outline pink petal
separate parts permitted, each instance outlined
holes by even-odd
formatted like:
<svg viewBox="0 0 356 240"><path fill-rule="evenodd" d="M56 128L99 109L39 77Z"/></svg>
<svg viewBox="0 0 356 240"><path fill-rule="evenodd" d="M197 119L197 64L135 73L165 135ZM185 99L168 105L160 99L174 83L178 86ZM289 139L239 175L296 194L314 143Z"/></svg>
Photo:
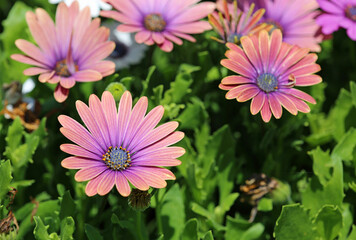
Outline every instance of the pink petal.
<svg viewBox="0 0 356 240"><path fill-rule="evenodd" d="M122 172L116 171L116 175L115 173L116 179L115 178L116 187L117 189L120 194L125 197L129 196L131 192L131 188L129 184L128 183L127 179L125 177Z"/></svg>
<svg viewBox="0 0 356 240"><path fill-rule="evenodd" d="M72 144L63 144L59 146L62 151L72 155L81 157L88 158L95 160L99 160L100 161L102 157L100 154L93 152L87 150L79 146Z"/></svg>
<svg viewBox="0 0 356 240"><path fill-rule="evenodd" d="M271 115L271 111L269 105L268 100L266 100L265 99L264 104L261 110L261 114L263 121L267 123L268 122L270 121L272 113Z"/></svg>
<svg viewBox="0 0 356 240"><path fill-rule="evenodd" d="M42 53L42 52L38 47L31 43L25 40L19 39L15 41L15 45L22 51L31 58L39 62L48 67L52 65L51 64L50 59L47 59L46 55Z"/></svg>
<svg viewBox="0 0 356 240"><path fill-rule="evenodd" d="M157 158L161 158L172 159L177 158L181 156L185 153L185 149L181 147L177 147L173 146L175 147L166 147L159 149L154 149L145 153L141 152L135 153L133 157L132 158L133 161L138 161L147 159L151 158L153 159Z"/></svg>
<svg viewBox="0 0 356 240"><path fill-rule="evenodd" d="M45 73L49 73L50 70L36 67L30 67L32 68L25 69L23 73L24 75L28 76L32 76Z"/></svg>
<svg viewBox="0 0 356 240"><path fill-rule="evenodd" d="M132 104L132 97L129 91L126 91L122 96L120 100L118 114L118 130L117 134L118 140L118 145L122 145L128 126L130 125L129 121L131 112Z"/></svg>
<svg viewBox="0 0 356 240"><path fill-rule="evenodd" d="M96 177L100 174L104 172L104 171L108 169L108 168L104 163L102 166L98 166L92 167L84 168L78 171L75 175L75 180L79 182L90 180Z"/></svg>
<svg viewBox="0 0 356 240"><path fill-rule="evenodd" d="M103 196L109 193L114 186L115 182L115 175L116 175L114 171L111 171L109 170L105 172L101 175L104 175L99 184L97 188L97 190L99 195Z"/></svg>
<svg viewBox="0 0 356 240"><path fill-rule="evenodd" d="M245 52L245 53L252 64L257 70L257 71L262 69L262 65L261 60L258 53L258 49L256 49L256 47L250 37L242 37L241 39L241 43Z"/></svg>
<svg viewBox="0 0 356 240"><path fill-rule="evenodd" d="M122 24L118 26L117 29L118 31L127 32L138 32L143 30L143 27L142 26L138 26L125 24Z"/></svg>
<svg viewBox="0 0 356 240"><path fill-rule="evenodd" d="M309 86L317 84L321 82L322 82L322 78L320 76L316 75L308 75L310 76L297 77L296 80L296 86Z"/></svg>
<svg viewBox="0 0 356 240"><path fill-rule="evenodd" d="M158 44L163 44L165 42L165 38L162 33L158 32L152 32L152 39Z"/></svg>
<svg viewBox="0 0 356 240"><path fill-rule="evenodd" d="M253 115L256 115L262 108L266 99L265 93L261 91L259 94L252 99L250 107L250 110Z"/></svg>
<svg viewBox="0 0 356 240"><path fill-rule="evenodd" d="M67 98L69 94L69 90L60 86L60 84L58 84L54 92L54 98L55 98L57 102L61 103L65 101Z"/></svg>
<svg viewBox="0 0 356 240"><path fill-rule="evenodd" d="M240 85L234 88L228 92L227 91L226 98L227 99L232 99L236 98L244 91L249 89L253 89L257 87L253 84L243 84L245 85Z"/></svg>
<svg viewBox="0 0 356 240"><path fill-rule="evenodd" d="M51 71L53 72L43 73L39 76L39 81L43 83L47 82L49 80L54 76L55 72L56 71Z"/></svg>
<svg viewBox="0 0 356 240"><path fill-rule="evenodd" d="M110 138L113 146L118 146L117 138L116 135L118 132L118 121L117 114L116 103L111 93L107 91L105 91L102 96L102 100L101 104L105 115L106 120L111 129L110 134Z"/></svg>
<svg viewBox="0 0 356 240"><path fill-rule="evenodd" d="M269 105L272 112L275 118L277 119L281 118L282 114L282 109L281 105L274 95L273 94L269 94L268 97L269 101Z"/></svg>
<svg viewBox="0 0 356 240"><path fill-rule="evenodd" d="M47 68L47 66L29 57L25 56L21 54L12 54L11 57L13 60L28 64L36 66L43 68Z"/></svg>
<svg viewBox="0 0 356 240"><path fill-rule="evenodd" d="M71 77L62 77L60 80L60 85L65 88L68 89L72 88L75 84L75 78Z"/></svg>
<svg viewBox="0 0 356 240"><path fill-rule="evenodd" d="M98 72L93 70L82 70L77 72L71 77L74 77L76 81L81 82L89 82L98 81L102 79L102 75Z"/></svg>
<svg viewBox="0 0 356 240"><path fill-rule="evenodd" d="M166 158L156 158L154 159L150 157L149 156L146 160L145 157L140 157L140 160L132 160L132 166L163 166L167 167L172 166L177 166L181 164L181 161L176 159Z"/></svg>
<svg viewBox="0 0 356 240"><path fill-rule="evenodd" d="M139 176L131 169L133 168L130 168L126 170L121 172L130 183L140 190L145 191L149 189L149 185Z"/></svg>
<svg viewBox="0 0 356 240"><path fill-rule="evenodd" d="M63 159L61 163L62 167L69 169L78 169L95 167L99 167L105 165L103 161L100 161L94 160L78 157L68 157L68 158Z"/></svg>
<svg viewBox="0 0 356 240"><path fill-rule="evenodd" d="M277 99L285 109L291 113L291 114L295 115L299 112L298 111L294 103L285 95L281 93L277 94L275 96Z"/></svg>
<svg viewBox="0 0 356 240"><path fill-rule="evenodd" d="M225 85L236 85L249 83L253 83L254 82L250 79L242 76L232 75L233 76L228 76L224 78L223 78L221 83Z"/></svg>
<svg viewBox="0 0 356 240"><path fill-rule="evenodd" d="M135 38L136 42L140 44L144 43L147 40L151 37L152 32L151 32L147 30L142 30L144 31L141 31L137 33L136 32Z"/></svg>
<svg viewBox="0 0 356 240"><path fill-rule="evenodd" d="M297 89L291 88L289 89L284 89L283 92L287 93L303 100L309 102L313 104L316 104L316 102L314 98L308 94Z"/></svg>
<svg viewBox="0 0 356 240"><path fill-rule="evenodd" d="M97 188L98 190L98 186L102 179L105 175L104 174L100 174L100 175L93 179L89 181L87 185L86 184L85 193L90 197L96 195L98 193ZM111 170L107 170L105 171L109 171Z"/></svg>
<svg viewBox="0 0 356 240"><path fill-rule="evenodd" d="M163 188L167 186L167 184L165 180L161 178L161 176L156 174L151 171L150 172L151 168L143 167L132 167L132 169L133 171L141 176L149 186L151 186L155 188Z"/></svg>
<svg viewBox="0 0 356 240"><path fill-rule="evenodd" d="M236 99L240 102L244 102L250 100L250 99L255 97L261 90L257 87L255 85L255 87L247 89L243 91L238 95Z"/></svg>
<svg viewBox="0 0 356 240"><path fill-rule="evenodd" d="M170 41L169 40L165 40L163 44L159 45L160 49L161 49L166 52L171 52L173 49L173 43Z"/></svg>

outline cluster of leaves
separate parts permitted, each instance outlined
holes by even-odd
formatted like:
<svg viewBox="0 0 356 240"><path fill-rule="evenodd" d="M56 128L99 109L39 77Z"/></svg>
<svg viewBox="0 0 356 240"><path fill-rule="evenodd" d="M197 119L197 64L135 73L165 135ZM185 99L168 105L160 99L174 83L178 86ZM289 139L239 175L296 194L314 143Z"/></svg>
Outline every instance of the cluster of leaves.
<svg viewBox="0 0 356 240"><path fill-rule="evenodd" d="M39 100L42 106L41 123L38 129L32 133L26 132L18 119L12 121L0 116L0 182L0 219L4 219L9 213L9 189L16 188L18 192L10 206L20 227L0 238L33 239L87 239L91 240L108 239L233 239L251 240L260 239L297 240L328 239L352 240L356 238L353 204L356 200L356 121L356 83L352 81L356 76L355 43L346 38L345 33L339 32L334 38L323 43L319 61L322 67L323 83L308 89L318 102L309 114L301 114L295 117L285 113L281 119L264 124L259 116L250 115L249 105L225 100L223 91L218 90L218 83L229 72L218 64L225 51L224 46L209 40L212 32L198 37L197 43L185 42L183 46L176 47L172 53L165 53L156 48L151 48L143 62L96 83L81 83L74 87L68 100L62 106L54 101L52 86L38 83L30 96ZM112 91L118 102L123 89L129 89L137 100L142 95L149 97L149 109L162 104L165 109L164 121L175 120L180 123L179 129L186 133L186 137L178 144L186 149L186 154L181 157L182 165L172 169L178 180L169 182L167 188L152 192L151 206L143 212L137 212L128 206L127 199L122 197L114 190L107 196L87 197L84 192L85 183L74 182L74 171L65 170L60 165L60 161L67 156L59 150L59 145L67 141L59 132L58 114L65 114L79 120L74 103L78 98L86 103L91 93L99 95L107 88ZM33 8L18 0L3 23L4 30L0 37L0 71L4 82L27 79L20 73L25 66L10 60L9 56L16 51L14 41L18 38L31 39L25 23L25 12ZM262 172L278 180L278 188L258 202L258 212L253 223L248 221L252 206L242 202L239 186L254 173ZM40 2L53 15L53 7Z"/></svg>

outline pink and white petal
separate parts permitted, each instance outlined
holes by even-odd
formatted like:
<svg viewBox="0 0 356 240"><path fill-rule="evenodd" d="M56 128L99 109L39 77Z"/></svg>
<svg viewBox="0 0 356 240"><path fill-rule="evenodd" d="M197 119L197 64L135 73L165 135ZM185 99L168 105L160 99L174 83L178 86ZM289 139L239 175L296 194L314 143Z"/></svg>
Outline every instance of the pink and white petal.
<svg viewBox="0 0 356 240"><path fill-rule="evenodd" d="M269 104L267 98L264 102L263 106L261 110L261 115L264 122L268 123L270 120L272 115Z"/></svg>
<svg viewBox="0 0 356 240"><path fill-rule="evenodd" d="M130 150L132 146L136 146L140 141L141 143L142 138L157 125L162 118L164 113L164 109L163 106L157 106L149 112L141 123L139 127L137 127L136 132L133 136L131 141L128 146ZM127 126L130 127L132 126Z"/></svg>
<svg viewBox="0 0 356 240"><path fill-rule="evenodd" d="M198 4L191 7L182 12L177 16L173 18L170 24L179 24L184 23L197 21L202 19L206 17L206 16L214 11L216 7L215 3L209 2L204 2L199 4Z"/></svg>
<svg viewBox="0 0 356 240"><path fill-rule="evenodd" d="M317 84L321 82L322 82L322 78L318 75L308 75L310 76L306 76L298 77L296 79L296 86L309 86Z"/></svg>
<svg viewBox="0 0 356 240"><path fill-rule="evenodd" d="M115 43L111 41L108 41L100 43L92 49L90 49L87 53L83 54L79 60L78 65L80 66L86 63L93 63L98 62L109 56L114 50L116 45L115 44Z"/></svg>
<svg viewBox="0 0 356 240"><path fill-rule="evenodd" d="M257 72L257 74L260 74L262 70L262 65L261 60L258 53L258 50L254 44L252 40L252 37L242 37L241 39L241 43L246 55L251 62L252 64L255 68Z"/></svg>
<svg viewBox="0 0 356 240"><path fill-rule="evenodd" d="M175 180L176 178L174 174L169 170L164 168L156 167L155 168L151 167L150 169L150 173L151 172L162 177L165 180Z"/></svg>
<svg viewBox="0 0 356 240"><path fill-rule="evenodd" d="M75 175L75 180L79 182L86 181L90 180L96 177L101 174L109 168L104 164L101 165L103 166L100 166L84 168L78 171Z"/></svg>
<svg viewBox="0 0 356 240"><path fill-rule="evenodd" d="M133 168L128 168L127 170L123 171L122 172L122 173L129 182L134 186L140 190L145 191L149 189L149 185L147 184L143 178L142 178L131 169Z"/></svg>
<svg viewBox="0 0 356 240"><path fill-rule="evenodd" d="M143 30L145 29L141 26L133 25L126 24L122 24L117 27L118 32L119 31L126 32L138 32Z"/></svg>
<svg viewBox="0 0 356 240"><path fill-rule="evenodd" d="M82 70L77 72L71 77L74 77L76 81L81 82L91 82L98 81L102 79L102 74L101 76L100 72L92 70Z"/></svg>
<svg viewBox="0 0 356 240"><path fill-rule="evenodd" d="M71 144L63 144L59 146L62 151L72 155L81 157L88 158L94 160L101 161L102 159L102 155L101 155L96 152L92 152L77 145Z"/></svg>
<svg viewBox="0 0 356 240"><path fill-rule="evenodd" d="M63 167L69 169L78 169L95 167L99 167L105 165L103 161L99 161L85 158L77 157L68 157L61 161L62 168Z"/></svg>
<svg viewBox="0 0 356 240"><path fill-rule="evenodd" d="M262 91L252 99L250 107L251 114L256 115L261 110L263 106L265 101L267 101L264 91L263 93Z"/></svg>
<svg viewBox="0 0 356 240"><path fill-rule="evenodd" d="M116 103L111 93L107 91L105 91L102 96L101 101L102 99L101 103L105 116L107 122L110 127L110 138L113 146L117 146L118 144L118 140L116 136L118 132L118 121L117 114Z"/></svg>
<svg viewBox="0 0 356 240"><path fill-rule="evenodd" d="M104 143L105 141L106 148L108 148L113 145L112 144L110 137L110 130L107 122L105 116L101 103L99 99L96 95L92 94L91 94L89 98L89 109L92 114L93 120L96 121L98 127L99 127L102 137Z"/></svg>
<svg viewBox="0 0 356 240"><path fill-rule="evenodd" d="M123 147L127 148L129 143L131 142L137 130L144 118L146 111L147 111L148 103L147 97L141 97L133 108L130 117L130 121L129 119L125 137L123 141Z"/></svg>
<svg viewBox="0 0 356 240"><path fill-rule="evenodd" d="M138 159L132 160L132 166L153 166L151 167L158 166L162 166L166 167L177 166L181 164L181 161L176 159L168 158L154 158L154 159L150 157L150 158L145 159L145 157L140 157L140 159Z"/></svg>
<svg viewBox="0 0 356 240"><path fill-rule="evenodd" d="M183 32L174 31L170 31L172 34L183 39L187 40L191 42L196 42L196 39L188 34L182 33Z"/></svg>
<svg viewBox="0 0 356 240"><path fill-rule="evenodd" d="M60 85L65 88L69 89L73 87L75 84L76 83L75 78L71 77L62 77L60 80Z"/></svg>
<svg viewBox="0 0 356 240"><path fill-rule="evenodd" d="M249 71L249 69L244 68L241 63L228 59L224 59L220 61L221 65L236 73L246 77L247 78L254 78L255 74L256 76L256 72L255 70L251 71Z"/></svg>
<svg viewBox="0 0 356 240"><path fill-rule="evenodd" d="M144 43L147 40L151 37L152 33L153 32L146 30L142 30L144 31L140 31L136 33L135 38L136 42L140 44Z"/></svg>
<svg viewBox="0 0 356 240"><path fill-rule="evenodd" d="M165 42L165 38L162 33L158 32L152 32L152 39L159 45L164 43Z"/></svg>
<svg viewBox="0 0 356 240"><path fill-rule="evenodd" d="M132 167L132 171L133 171L141 176L149 186L151 186L155 188L163 188L167 186L167 184L165 180L159 175L158 175L152 171L149 171L153 168L145 167Z"/></svg>
<svg viewBox="0 0 356 240"><path fill-rule="evenodd" d="M102 179L105 175L101 174L100 175L93 179L88 182L85 189L85 193L90 197L96 195L98 193L97 190L98 186ZM108 169L107 171L109 171Z"/></svg>
<svg viewBox="0 0 356 240"><path fill-rule="evenodd" d="M47 82L52 84L56 84L60 82L61 78L60 76L56 75L55 75L49 79L48 80Z"/></svg>
<svg viewBox="0 0 356 240"><path fill-rule="evenodd" d="M275 94L269 94L268 97L269 105L272 112L275 118L277 119L281 118L282 114L282 107L280 103L276 98L274 95Z"/></svg>
<svg viewBox="0 0 356 240"><path fill-rule="evenodd" d="M51 60L51 58L47 58L47 57L38 47L31 43L27 41L22 39L19 39L15 41L15 45L23 52L31 58L34 59L39 62L48 67L52 65Z"/></svg>
<svg viewBox="0 0 356 240"><path fill-rule="evenodd" d="M244 85L240 85L234 88L228 92L226 94L226 99L234 99L238 97L241 93L249 89L257 88L256 87L256 85L252 84L242 84Z"/></svg>
<svg viewBox="0 0 356 240"><path fill-rule="evenodd" d="M102 151L102 152L106 152L108 148L107 144L104 139L105 137L102 132L98 125L97 119L94 116L86 104L78 100L77 102L76 100L76 106L78 113L82 120L85 125L93 136L93 137L100 147Z"/></svg>
<svg viewBox="0 0 356 240"><path fill-rule="evenodd" d="M121 195L125 197L129 196L131 192L131 188L126 178L123 174L122 172L116 171L115 177L115 182L117 190Z"/></svg>
<svg viewBox="0 0 356 240"><path fill-rule="evenodd" d="M281 48L282 42L282 35L281 31L277 29L278 30L274 30L271 35L269 49L269 62L271 63L268 68L268 72L269 72L278 55Z"/></svg>
<svg viewBox="0 0 356 240"><path fill-rule="evenodd" d="M183 41L179 38L167 31L164 31L163 34L165 38L179 45L182 45L183 43Z"/></svg>
<svg viewBox="0 0 356 240"><path fill-rule="evenodd" d="M97 191L99 195L103 196L107 194L111 191L114 186L115 182L115 171L108 170L101 174L102 175L104 175L99 184L97 188Z"/></svg>
<svg viewBox="0 0 356 240"><path fill-rule="evenodd" d="M19 62L25 63L31 65L32 65L43 68L48 68L47 66L40 62L39 62L36 60L21 54L13 54L11 55L11 59L12 59Z"/></svg>
<svg viewBox="0 0 356 240"><path fill-rule="evenodd" d="M135 153L132 157L132 160L136 160L139 161L151 158L153 159L157 158L161 158L172 159L177 158L185 154L185 152L186 152L184 148L180 147L172 146L174 147L166 147L158 149L154 149L145 153L139 152Z"/></svg>
<svg viewBox="0 0 356 240"><path fill-rule="evenodd" d="M250 100L250 99L255 97L260 91L260 90L256 85L255 87L247 89L239 94L236 99L240 102L244 102Z"/></svg>
<svg viewBox="0 0 356 240"><path fill-rule="evenodd" d="M232 75L233 76L228 76L222 79L222 80L221 84L226 85L236 85L243 84L252 83L254 82L250 79L242 76Z"/></svg>
<svg viewBox="0 0 356 240"><path fill-rule="evenodd" d="M179 24L171 25L166 27L166 29L172 32L179 32L189 34L196 34L203 33L204 31L212 29L212 28L208 22L204 21L200 21L198 22L194 22Z"/></svg>
<svg viewBox="0 0 356 240"><path fill-rule="evenodd" d="M159 126L151 131L135 146L130 147L131 152L136 152L158 141L172 133L178 126L179 125L178 122L172 121L173 122L168 122Z"/></svg>
<svg viewBox="0 0 356 240"><path fill-rule="evenodd" d="M24 75L28 76L32 76L45 73L49 73L50 71L51 70L35 67L30 67L32 68L25 69L23 72Z"/></svg>
<svg viewBox="0 0 356 240"><path fill-rule="evenodd" d="M292 88L288 89L285 89L282 91L288 94L293 95L293 96L303 100L309 102L313 104L316 104L316 102L314 98L308 94L297 89Z"/></svg>
<svg viewBox="0 0 356 240"><path fill-rule="evenodd" d="M129 91L125 91L120 100L118 112L118 126L117 139L118 145L120 145L121 146L124 140L127 129L130 123L129 122L132 106L132 97L130 92Z"/></svg>
<svg viewBox="0 0 356 240"><path fill-rule="evenodd" d="M53 71L49 72L40 74L39 78L38 78L40 82L44 83L46 82L54 76L55 72L56 71Z"/></svg>
<svg viewBox="0 0 356 240"><path fill-rule="evenodd" d="M280 92L274 96L277 98L277 99L285 109L291 113L291 114L296 115L297 115L298 111L295 105L287 95Z"/></svg>
<svg viewBox="0 0 356 240"><path fill-rule="evenodd" d="M69 89L64 88L60 86L60 85L59 83L55 89L54 94L54 96L55 100L60 103L64 102L67 98L69 94Z"/></svg>
<svg viewBox="0 0 356 240"><path fill-rule="evenodd" d="M171 41L167 40L166 40L162 43L164 44L159 45L160 49L166 52L171 52L173 49L173 43Z"/></svg>
<svg viewBox="0 0 356 240"><path fill-rule="evenodd" d="M307 103L306 103L300 99L293 96L289 96L294 103L298 110L299 111L304 113L308 113L310 112L310 108Z"/></svg>
<svg viewBox="0 0 356 240"><path fill-rule="evenodd" d="M258 41L259 50L258 50L260 57L261 58L264 71L266 73L269 67L269 46L270 48L269 40L270 42L269 36L267 31L260 31Z"/></svg>

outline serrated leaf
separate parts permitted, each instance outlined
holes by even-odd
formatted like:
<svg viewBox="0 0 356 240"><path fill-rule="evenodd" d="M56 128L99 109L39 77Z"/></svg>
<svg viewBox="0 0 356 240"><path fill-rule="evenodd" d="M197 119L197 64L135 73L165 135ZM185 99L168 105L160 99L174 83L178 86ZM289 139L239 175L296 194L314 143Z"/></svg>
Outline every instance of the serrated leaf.
<svg viewBox="0 0 356 240"><path fill-rule="evenodd" d="M65 218L66 217L73 215L75 211L76 207L73 199L72 198L70 193L68 189L63 196L61 202L61 207L59 216L61 220Z"/></svg>
<svg viewBox="0 0 356 240"><path fill-rule="evenodd" d="M276 240L312 240L317 239L318 236L314 228L310 218L307 212L298 204L294 204L288 205L283 206L281 214L278 219L275 226L274 235L276 238Z"/></svg>
<svg viewBox="0 0 356 240"><path fill-rule="evenodd" d="M240 218L232 218L228 215L227 220L227 221L225 237L226 240L236 240L238 236L238 240L255 240L259 239L262 235L264 231L264 226L260 223L254 224Z"/></svg>
<svg viewBox="0 0 356 240"><path fill-rule="evenodd" d="M46 240L51 239L47 231L48 228L49 227L44 225L40 217L36 216L34 216L34 220L36 224L36 226L33 233L34 233L34 237L38 240Z"/></svg>
<svg viewBox="0 0 356 240"><path fill-rule="evenodd" d="M195 97L191 99L191 103L188 103L186 108L178 118L177 120L180 122L180 129L194 129L200 126L208 117L208 115L205 109L204 103L199 99Z"/></svg>
<svg viewBox="0 0 356 240"><path fill-rule="evenodd" d="M178 184L174 184L168 191L165 195L162 201L161 214L161 218L166 220L162 221L162 222L165 238L174 240L179 239L180 235L184 228L185 220L185 210L184 206L183 197Z"/></svg>
<svg viewBox="0 0 356 240"><path fill-rule="evenodd" d="M340 209L336 206L337 207L330 205L325 205L318 213L314 222L314 223L319 234L322 238L323 239L328 240L332 240L336 238L338 236L343 224L343 218Z"/></svg>
<svg viewBox="0 0 356 240"><path fill-rule="evenodd" d="M331 156L333 158L338 158L342 160L351 161L353 158L353 151L356 145L356 129L352 128L340 139L340 140L333 150Z"/></svg>
<svg viewBox="0 0 356 240"><path fill-rule="evenodd" d="M312 156L313 160L313 171L314 173L318 178L320 182L323 186L325 186L332 176L331 173L330 168L332 168L333 164L329 154L329 152L325 152L319 147L316 149L312 150L309 154Z"/></svg>
<svg viewBox="0 0 356 240"><path fill-rule="evenodd" d="M0 161L0 199L0 203L2 202L5 196L8 192L10 189L10 185L12 178L11 173L12 173L11 169L11 165L9 160L5 161Z"/></svg>
<svg viewBox="0 0 356 240"><path fill-rule="evenodd" d="M75 223L72 217L66 217L66 218L62 220L61 225L61 232L60 237L61 235L61 240L73 240L73 236L72 236L74 232L75 228Z"/></svg>
<svg viewBox="0 0 356 240"><path fill-rule="evenodd" d="M183 232L180 239L183 240L191 240L198 239L198 223L196 218L194 218L189 220L188 220L186 224L185 225Z"/></svg>
<svg viewBox="0 0 356 240"><path fill-rule="evenodd" d="M89 240L103 240L103 238L98 230L94 227L88 224L85 224L85 232Z"/></svg>

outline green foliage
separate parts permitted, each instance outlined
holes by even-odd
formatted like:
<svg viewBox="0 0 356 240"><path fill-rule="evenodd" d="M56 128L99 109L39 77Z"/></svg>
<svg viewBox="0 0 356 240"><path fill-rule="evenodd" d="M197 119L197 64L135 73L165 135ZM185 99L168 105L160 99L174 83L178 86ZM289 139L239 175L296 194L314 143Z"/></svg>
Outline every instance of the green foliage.
<svg viewBox="0 0 356 240"><path fill-rule="evenodd" d="M237 237L242 240L254 240L259 239L262 235L264 231L264 227L263 224L259 223L255 224L249 222L237 216L236 218L227 217L227 221L225 239L228 240L233 240Z"/></svg>
<svg viewBox="0 0 356 240"><path fill-rule="evenodd" d="M11 165L9 160L5 161L1 160L0 163L0 177L1 175L0 182L0 204L9 190L10 190L10 184L12 179L11 172Z"/></svg>

